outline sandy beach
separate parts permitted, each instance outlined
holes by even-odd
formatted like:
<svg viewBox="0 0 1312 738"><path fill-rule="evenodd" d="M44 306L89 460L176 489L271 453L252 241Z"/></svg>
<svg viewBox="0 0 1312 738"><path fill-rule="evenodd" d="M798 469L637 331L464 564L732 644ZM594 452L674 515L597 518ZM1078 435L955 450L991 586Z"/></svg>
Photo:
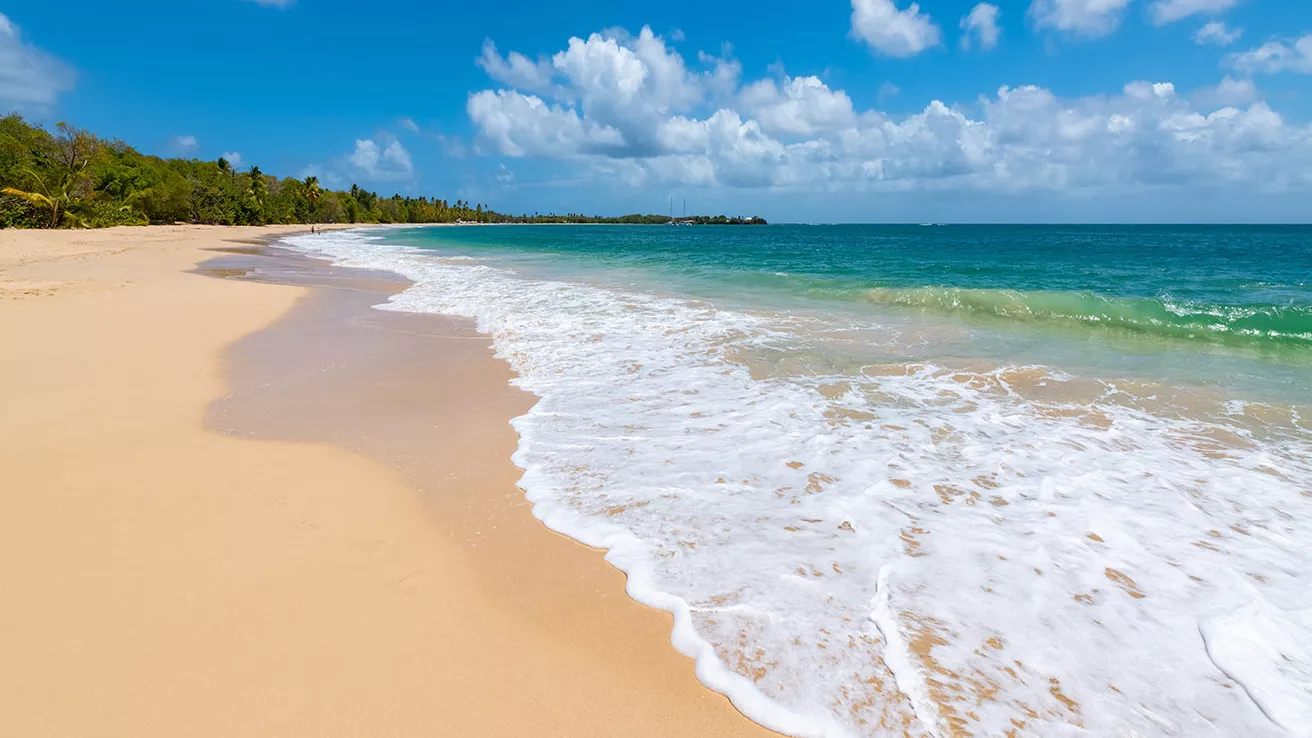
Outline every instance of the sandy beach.
<svg viewBox="0 0 1312 738"><path fill-rule="evenodd" d="M233 279L256 254L225 254L240 261L225 273L220 248L302 228L177 227L0 233L0 584L0 709L6 734L28 736L470 736L765 735L721 697L696 682L692 663L669 646L670 618L624 597L624 578L595 552L547 530L532 517L509 459L517 440L507 421L534 401L508 385L509 370L466 323L437 317L371 316L367 307L390 288L385 280L307 281L302 287ZM218 258L207 274L195 267Z"/></svg>

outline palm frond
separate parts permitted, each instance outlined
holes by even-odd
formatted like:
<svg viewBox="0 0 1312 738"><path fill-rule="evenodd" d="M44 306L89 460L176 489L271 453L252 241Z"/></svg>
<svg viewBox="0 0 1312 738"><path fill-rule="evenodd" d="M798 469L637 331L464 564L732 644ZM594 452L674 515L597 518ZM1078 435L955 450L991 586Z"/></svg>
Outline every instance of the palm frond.
<svg viewBox="0 0 1312 738"><path fill-rule="evenodd" d="M34 205L54 208L55 204L51 198L41 193L25 191L10 187L0 188L0 193L18 197Z"/></svg>
<svg viewBox="0 0 1312 738"><path fill-rule="evenodd" d="M44 178L34 169L30 167L25 167L20 170L37 184L38 188L43 191L48 196L51 194Z"/></svg>

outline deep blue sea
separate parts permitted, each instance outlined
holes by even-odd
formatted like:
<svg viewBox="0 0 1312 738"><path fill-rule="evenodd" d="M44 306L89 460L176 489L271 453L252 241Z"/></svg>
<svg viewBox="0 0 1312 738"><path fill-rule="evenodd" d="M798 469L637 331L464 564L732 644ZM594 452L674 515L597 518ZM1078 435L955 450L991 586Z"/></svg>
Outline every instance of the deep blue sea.
<svg viewBox="0 0 1312 738"><path fill-rule="evenodd" d="M516 422L524 490L546 525L597 547L628 574L631 596L675 613L674 646L697 658L699 677L761 723L797 735L1131 735L1289 735L1312 722L1312 227L1256 226L516 226L374 229L291 239L291 244L350 266L391 269L415 282L383 308L473 317L540 403Z"/></svg>

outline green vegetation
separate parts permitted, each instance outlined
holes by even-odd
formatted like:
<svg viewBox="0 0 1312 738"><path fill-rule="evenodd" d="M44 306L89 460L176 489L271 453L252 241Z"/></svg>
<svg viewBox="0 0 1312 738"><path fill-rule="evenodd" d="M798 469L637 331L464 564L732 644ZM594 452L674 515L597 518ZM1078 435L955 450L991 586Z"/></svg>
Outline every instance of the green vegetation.
<svg viewBox="0 0 1312 738"><path fill-rule="evenodd" d="M53 134L15 114L0 118L0 227L92 227L178 223L253 225L293 223L586 223L665 224L672 219L655 215L604 217L576 215L505 215L480 204L396 195L387 199L354 185L347 191L326 190L313 175L302 180L265 175L257 166L239 173L223 158L213 162L143 155L121 141L108 141L64 123L57 124ZM764 224L764 219L697 216L679 221L692 224Z"/></svg>

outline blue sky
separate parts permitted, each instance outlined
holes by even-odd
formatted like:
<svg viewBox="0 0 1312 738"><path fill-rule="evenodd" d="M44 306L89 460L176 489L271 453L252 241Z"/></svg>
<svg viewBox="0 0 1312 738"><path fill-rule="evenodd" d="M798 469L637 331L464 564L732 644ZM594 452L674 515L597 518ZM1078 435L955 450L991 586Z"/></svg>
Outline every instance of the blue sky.
<svg viewBox="0 0 1312 738"><path fill-rule="evenodd" d="M45 123L63 119L154 153L212 158L235 151L243 164L286 175L316 174L330 184L482 201L506 211L662 212L671 197L697 211L752 213L789 221L1309 221L1312 210L1312 3L1283 0L956 0L847 0L799 5L771 0L716 2L431 3L418 0L379 0L366 6L334 0L224 0L104 2L0 4L0 106Z"/></svg>

